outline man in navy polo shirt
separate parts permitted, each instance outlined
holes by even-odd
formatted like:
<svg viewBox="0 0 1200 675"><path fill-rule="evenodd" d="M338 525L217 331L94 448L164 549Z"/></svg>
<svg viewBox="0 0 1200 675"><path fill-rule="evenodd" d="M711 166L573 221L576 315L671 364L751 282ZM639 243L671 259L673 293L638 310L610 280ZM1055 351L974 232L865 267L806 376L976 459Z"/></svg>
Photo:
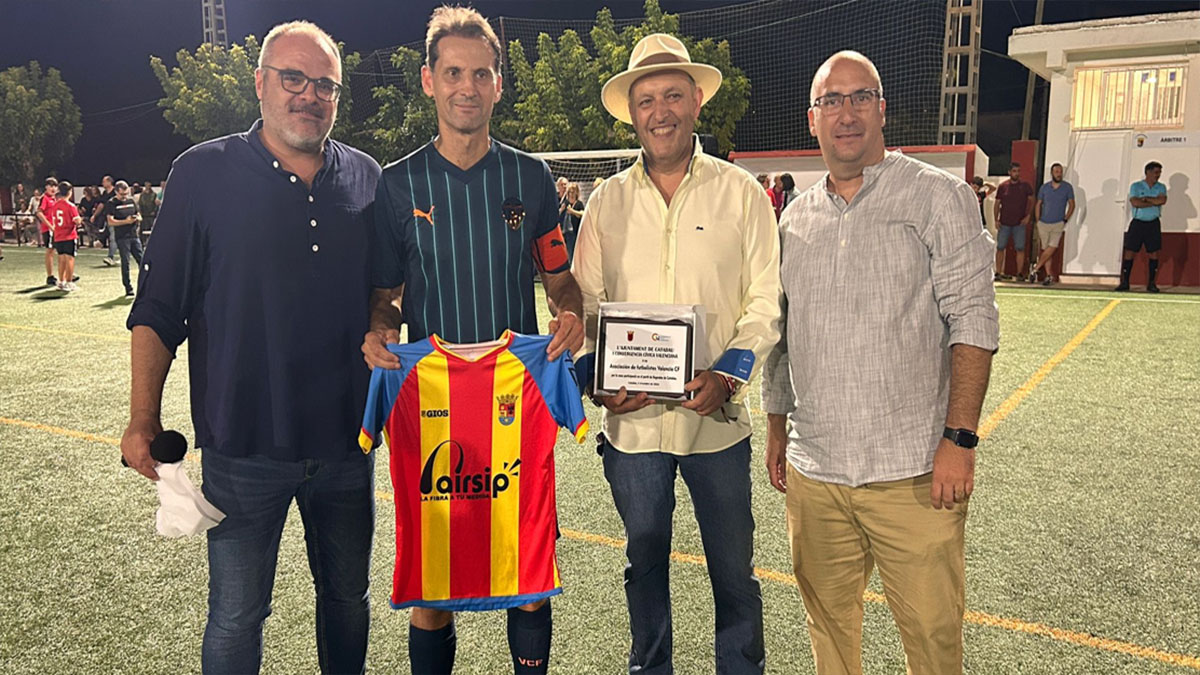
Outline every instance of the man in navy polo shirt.
<svg viewBox="0 0 1200 675"><path fill-rule="evenodd" d="M398 368L399 360L385 345L398 342L400 322L407 324L409 341L421 340L434 333L450 342L471 343L497 339L506 329L533 334L539 333L532 277L539 272L555 317L547 327L554 336L546 350L551 361L568 349L576 352L583 344L582 295L568 268L568 255L558 222L558 197L546 162L500 143L490 137L490 116L501 95L501 44L486 20L471 8L442 7L434 11L427 30L423 90L436 101L438 136L430 143L384 169L378 185L372 243L371 276L373 291L371 331L365 335L361 351L372 367ZM455 658L456 635L452 612L415 606L410 614L409 653L413 674L450 673ZM545 599L508 610L508 641L516 674L547 672L552 626L550 602Z"/></svg>
<svg viewBox="0 0 1200 675"><path fill-rule="evenodd" d="M177 346L188 340L193 424L202 456L204 496L227 517L208 533L209 605L201 659L204 672L257 673L262 660L262 625L268 615L280 538L289 506L295 499L303 520L310 567L315 583L317 649L321 672L363 672L369 623L368 572L374 520L373 460L356 446L369 377L358 351L368 324L367 240L379 167L369 156L329 138L343 81L338 48L328 34L309 22L293 22L274 27L264 40L255 77L262 117L248 131L199 144L176 158L169 179L171 190L157 218L153 245L148 247L128 325L132 332L131 420L120 445L127 463L152 480L158 478L147 446L161 430L161 391Z"/></svg>
<svg viewBox="0 0 1200 675"><path fill-rule="evenodd" d="M1124 236L1123 257L1120 282L1115 291L1127 291L1135 256L1144 246L1148 259L1148 279L1146 292L1159 293L1156 283L1159 251L1162 245L1161 222L1161 207L1167 202L1167 189L1159 180L1162 173L1162 165L1156 161L1147 163L1144 169L1145 179L1132 184L1129 193L1129 201L1132 207L1132 219Z"/></svg>

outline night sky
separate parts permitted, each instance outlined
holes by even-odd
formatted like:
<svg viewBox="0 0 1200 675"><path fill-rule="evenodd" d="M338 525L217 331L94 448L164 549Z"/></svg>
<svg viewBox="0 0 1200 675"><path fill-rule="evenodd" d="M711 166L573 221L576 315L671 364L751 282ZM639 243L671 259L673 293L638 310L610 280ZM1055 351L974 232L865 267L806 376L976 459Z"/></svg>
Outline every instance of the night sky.
<svg viewBox="0 0 1200 675"><path fill-rule="evenodd" d="M83 113L84 128L73 157L56 172L79 183L98 182L101 174L110 173L135 181L163 179L173 158L190 144L185 138L174 134L157 107L144 106L128 111L109 112L158 98L162 92L149 66L149 55L159 55L171 66L178 49L194 49L201 41L200 0L5 0L0 18L0 69L34 60L61 71ZM327 30L350 50L365 54L379 48L421 40L430 10L443 2L426 0L371 2L363 0L226 0L229 40L239 43L246 34L263 35L273 24L296 18L310 19ZM479 0L472 4L488 17L592 18L600 7L609 6L617 18L637 17L641 14L642 0ZM1197 0L1046 0L1044 22L1053 23L1124 15L1193 10ZM981 63L981 113L1018 110L1023 107L1026 70L1014 61L984 53ZM985 0L983 24L983 49L1004 54L1012 28L1033 23L1035 0ZM737 3L732 0L660 0L665 11L679 12ZM907 0L866 0L873 2L898 2ZM993 155L1002 149L984 149Z"/></svg>

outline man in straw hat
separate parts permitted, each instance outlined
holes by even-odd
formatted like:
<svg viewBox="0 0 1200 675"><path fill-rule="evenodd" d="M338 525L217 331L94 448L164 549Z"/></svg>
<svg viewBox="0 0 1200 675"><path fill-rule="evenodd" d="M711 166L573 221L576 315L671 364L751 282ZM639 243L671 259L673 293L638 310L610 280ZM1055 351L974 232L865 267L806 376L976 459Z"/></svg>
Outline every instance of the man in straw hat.
<svg viewBox="0 0 1200 675"><path fill-rule="evenodd" d="M960 178L897 152L886 152L883 134L886 104L876 66L858 52L838 52L819 68L811 84L810 133L818 139L828 174L797 198L780 219L785 314L783 336L764 369L763 406L768 414L767 467L771 483L785 495L794 572L805 606L818 674L860 673L864 588L877 564L887 599L897 624L911 673L961 673L964 602L964 528L973 482L977 424L998 339L998 319L991 276L991 239L980 223L974 190Z"/></svg>
<svg viewBox="0 0 1200 675"><path fill-rule="evenodd" d="M744 387L777 339L779 312L778 240L770 199L749 173L703 153L694 132L701 108L717 92L723 76L715 67L691 62L686 46L673 36L653 33L635 45L626 71L608 80L601 93L609 113L634 127L643 151L633 166L605 181L592 195L581 224L573 270L583 292L588 339L585 349L594 347L598 304L605 301L704 305L706 353L717 357L685 385L694 398L680 404L664 404L624 391L596 399L605 408L601 449L605 474L627 534L625 584L633 640L628 662L630 673L672 672L672 636L668 573L676 472L681 473L692 497L714 593L716 671L724 673L761 672L765 664L760 586L753 574L753 519L750 506L750 416L742 405Z"/></svg>

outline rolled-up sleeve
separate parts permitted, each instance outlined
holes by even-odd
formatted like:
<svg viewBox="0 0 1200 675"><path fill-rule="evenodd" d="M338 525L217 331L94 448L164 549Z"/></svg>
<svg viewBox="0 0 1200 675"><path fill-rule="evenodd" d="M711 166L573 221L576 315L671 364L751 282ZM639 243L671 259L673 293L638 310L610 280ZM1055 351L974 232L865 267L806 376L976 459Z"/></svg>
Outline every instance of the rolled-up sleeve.
<svg viewBox="0 0 1200 675"><path fill-rule="evenodd" d="M766 193L754 187L744 198L746 221L742 239L742 311L735 324L733 336L712 369L747 383L760 370L765 359L779 339L780 299L781 295L779 237L773 211ZM740 389L735 401L746 395L746 389Z"/></svg>
<svg viewBox="0 0 1200 675"><path fill-rule="evenodd" d="M761 386L762 403L764 411L769 414L777 414L790 415L796 408L795 394L791 378L791 373L788 351L787 329L788 313L786 292L781 297L780 338L768 354L763 367L763 376Z"/></svg>
<svg viewBox="0 0 1200 675"><path fill-rule="evenodd" d="M924 235L931 257L931 273L934 296L939 312L949 331L949 344L965 344L995 352L999 345L999 325L993 278L994 241L980 223L977 214L977 201L968 184L961 183L952 190L945 204L933 207L933 215Z"/></svg>
<svg viewBox="0 0 1200 675"><path fill-rule="evenodd" d="M186 153L176 160L168 177L169 193L163 201L155 223L154 230L143 259L138 281L138 292L127 320L127 329L142 325L150 327L173 355L189 334L189 321L205 283L207 248L196 211L198 202L195 198L197 187L204 179L193 170L194 160Z"/></svg>

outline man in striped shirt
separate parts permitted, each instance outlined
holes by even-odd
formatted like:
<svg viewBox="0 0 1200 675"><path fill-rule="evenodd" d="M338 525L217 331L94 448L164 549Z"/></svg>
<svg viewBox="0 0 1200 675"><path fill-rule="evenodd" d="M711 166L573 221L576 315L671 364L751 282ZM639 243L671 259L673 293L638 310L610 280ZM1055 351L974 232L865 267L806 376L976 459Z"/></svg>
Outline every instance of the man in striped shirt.
<svg viewBox="0 0 1200 675"><path fill-rule="evenodd" d="M553 179L545 162L491 139L489 126L492 109L501 96L500 43L485 19L472 9L442 6L432 14L426 37L427 64L422 69L422 89L436 101L439 134L432 142L385 168L377 189L371 277L374 288L370 330L364 338L363 355L371 367L398 368L400 362L385 346L399 341L399 324L406 323L410 342L435 334L455 344L495 340L507 329L535 335L538 331L533 289L534 272L540 274L554 317L548 328L554 336L546 350L551 360L583 346L582 297L568 267L566 248L558 223L558 200ZM410 620L409 654L413 673L443 673L452 670L456 641L452 612L414 606ZM550 606L543 600L508 610L508 637L516 673L547 672L551 630Z"/></svg>

